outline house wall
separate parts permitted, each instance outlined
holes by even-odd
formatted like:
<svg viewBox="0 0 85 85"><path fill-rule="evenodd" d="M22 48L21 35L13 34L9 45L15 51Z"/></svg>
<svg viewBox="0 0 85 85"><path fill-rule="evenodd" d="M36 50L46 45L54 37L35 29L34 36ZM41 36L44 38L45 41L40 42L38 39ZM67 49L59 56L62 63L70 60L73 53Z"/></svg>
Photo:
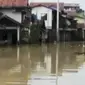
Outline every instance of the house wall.
<svg viewBox="0 0 85 85"><path fill-rule="evenodd" d="M36 7L32 9L32 13L37 15L37 17L40 21L42 15L45 14L47 14L47 21L46 19L45 24L47 29L51 29L52 27L52 10L45 7Z"/></svg>
<svg viewBox="0 0 85 85"><path fill-rule="evenodd" d="M15 12L11 9L2 9L4 10L0 10L0 12L1 12L6 15L8 16L21 23L21 12Z"/></svg>
<svg viewBox="0 0 85 85"><path fill-rule="evenodd" d="M17 30L15 29L9 29L3 30L5 29L0 29L0 42L2 42L3 40L3 45L7 40L7 44L16 44L17 42ZM15 26L15 28L16 28L16 27ZM2 43L0 43L0 44L1 44Z"/></svg>

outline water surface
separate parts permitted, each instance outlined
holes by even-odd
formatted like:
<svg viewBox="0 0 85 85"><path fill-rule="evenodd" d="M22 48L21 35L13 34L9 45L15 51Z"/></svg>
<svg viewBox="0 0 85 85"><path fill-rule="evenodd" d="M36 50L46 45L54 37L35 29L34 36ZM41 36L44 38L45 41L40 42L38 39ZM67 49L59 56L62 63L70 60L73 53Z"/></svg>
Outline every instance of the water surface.
<svg viewBox="0 0 85 85"><path fill-rule="evenodd" d="M45 85L49 84L50 85L85 85L85 53L84 48L85 50L85 44L83 43L78 43L74 42L76 43L63 43L52 45L53 44L44 45L46 44L38 45L33 45L13 46L1 46L0 49L0 85L38 85L40 84Z"/></svg>

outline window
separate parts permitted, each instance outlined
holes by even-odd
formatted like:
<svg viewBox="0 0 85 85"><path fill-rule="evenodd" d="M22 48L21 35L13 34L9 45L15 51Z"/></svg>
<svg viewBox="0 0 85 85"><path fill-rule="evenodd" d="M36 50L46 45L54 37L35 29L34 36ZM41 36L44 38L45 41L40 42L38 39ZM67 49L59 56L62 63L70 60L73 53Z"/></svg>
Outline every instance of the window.
<svg viewBox="0 0 85 85"><path fill-rule="evenodd" d="M41 19L46 20L47 20L47 14L45 13L41 13Z"/></svg>

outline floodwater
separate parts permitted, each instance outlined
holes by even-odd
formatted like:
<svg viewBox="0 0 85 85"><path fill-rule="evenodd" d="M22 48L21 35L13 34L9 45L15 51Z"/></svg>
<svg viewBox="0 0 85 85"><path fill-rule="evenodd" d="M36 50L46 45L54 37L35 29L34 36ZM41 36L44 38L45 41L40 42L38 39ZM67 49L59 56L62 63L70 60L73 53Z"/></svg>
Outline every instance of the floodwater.
<svg viewBox="0 0 85 85"><path fill-rule="evenodd" d="M12 46L1 46L0 49L0 85L48 85L46 84L53 85L85 85L85 53L84 48L85 50L85 45L83 41L83 43L79 43L73 42L75 43L71 42L73 43L63 43L57 44L51 45L53 44L44 45L46 44L38 45L30 45Z"/></svg>

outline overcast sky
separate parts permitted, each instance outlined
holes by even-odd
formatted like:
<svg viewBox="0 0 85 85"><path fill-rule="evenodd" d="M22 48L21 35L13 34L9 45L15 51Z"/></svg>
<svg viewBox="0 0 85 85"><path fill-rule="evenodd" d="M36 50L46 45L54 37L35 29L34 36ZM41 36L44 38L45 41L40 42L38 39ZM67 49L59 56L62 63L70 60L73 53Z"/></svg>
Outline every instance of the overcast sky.
<svg viewBox="0 0 85 85"><path fill-rule="evenodd" d="M85 10L85 0L60 0L60 2L71 3L79 3L81 8ZM54 2L58 0L31 0L29 1L36 2Z"/></svg>

